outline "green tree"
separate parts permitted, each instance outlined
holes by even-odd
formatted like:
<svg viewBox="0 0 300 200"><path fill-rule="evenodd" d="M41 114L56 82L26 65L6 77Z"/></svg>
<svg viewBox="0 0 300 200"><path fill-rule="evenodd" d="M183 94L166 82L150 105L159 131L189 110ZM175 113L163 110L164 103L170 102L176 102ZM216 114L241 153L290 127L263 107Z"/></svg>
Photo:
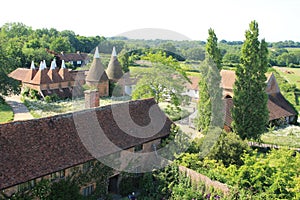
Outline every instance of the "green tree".
<svg viewBox="0 0 300 200"><path fill-rule="evenodd" d="M221 70L222 66L222 57L220 49L218 47L218 39L213 29L209 28L211 29L208 30L209 36L207 40L206 49L207 54L206 56L210 57L215 64L218 69Z"/></svg>
<svg viewBox="0 0 300 200"><path fill-rule="evenodd" d="M222 113L222 104L221 100L222 96L222 92L220 86L221 79L220 72L222 67L221 63L222 57L218 46L216 34L215 34L213 29L208 29L209 36L207 40L206 49L207 54L206 55L205 61L201 67L200 72L201 70L201 78L199 82L199 99L197 107L198 107L198 113L196 121L196 128L204 133L208 132L209 126L219 126L220 122L222 123L222 118L220 118L220 113Z"/></svg>
<svg viewBox="0 0 300 200"><path fill-rule="evenodd" d="M209 154L208 157L213 160L222 161L225 166L227 167L232 164L240 166L243 164L242 157L243 153L251 151L246 141L243 141L239 136L232 132L228 133L223 132L220 137L218 141L215 145L212 150Z"/></svg>
<svg viewBox="0 0 300 200"><path fill-rule="evenodd" d="M17 52L11 50L12 46L12 45L17 43L11 43L11 40L7 41L7 37L6 37L1 34L0 35L0 64L1 62L0 71L0 81L1 79L0 86L0 96L9 94L14 93L16 94L20 92L19 81L17 81L7 76L10 72L16 69L20 64L20 63L19 59L15 57Z"/></svg>
<svg viewBox="0 0 300 200"><path fill-rule="evenodd" d="M152 63L152 67L150 67L135 75L140 77L137 83L136 88L133 92L132 97L134 99L154 97L157 103L161 102L169 97L171 101L176 107L180 104L181 94L183 91L184 79L188 80L187 75L176 60L170 56L168 58L165 53L160 52L155 54L151 53L147 53L145 57L144 55L141 59L148 60Z"/></svg>
<svg viewBox="0 0 300 200"><path fill-rule="evenodd" d="M69 199L76 200L81 200L83 199L81 193L80 195L80 190L79 186L70 180L69 179L65 180L63 179L58 182L54 182L51 186L50 192L47 198L47 200L71 200Z"/></svg>
<svg viewBox="0 0 300 200"><path fill-rule="evenodd" d="M75 50L72 47L70 42L67 37L58 37L56 38L52 41L50 45L50 49L57 52L71 52Z"/></svg>
<svg viewBox="0 0 300 200"><path fill-rule="evenodd" d="M252 21L250 24L250 29L245 32L246 39L242 48L241 64L236 71L236 79L234 87L234 94L233 98L234 106L232 110L233 126L234 131L243 139L248 138L259 139L260 135L265 131L265 127L268 121L267 95L265 91L266 85L266 78L265 74L267 70L267 58L268 52L266 40L259 41L258 39L259 31L257 21Z"/></svg>

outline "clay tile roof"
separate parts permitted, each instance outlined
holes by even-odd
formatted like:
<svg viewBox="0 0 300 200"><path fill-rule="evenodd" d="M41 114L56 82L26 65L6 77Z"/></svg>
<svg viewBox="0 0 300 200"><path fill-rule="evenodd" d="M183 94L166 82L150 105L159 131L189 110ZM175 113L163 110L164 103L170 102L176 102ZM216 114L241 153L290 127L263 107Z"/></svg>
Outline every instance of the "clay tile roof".
<svg viewBox="0 0 300 200"><path fill-rule="evenodd" d="M34 77L31 81L30 83L38 85L43 84L51 84L52 82L52 81L48 75L48 69L39 69Z"/></svg>
<svg viewBox="0 0 300 200"><path fill-rule="evenodd" d="M225 104L225 117L224 121L225 120L224 124L230 127L231 127L231 124L233 120L231 114L231 110L233 107L233 102L232 98L226 98L225 100L224 98Z"/></svg>
<svg viewBox="0 0 300 200"><path fill-rule="evenodd" d="M22 121L8 123L0 125L0 190L58 171L95 159L87 150L80 138L90 139L90 134L87 130L92 127L85 129L80 134L77 132L78 124L82 127L89 126L90 116L95 116L105 135L110 141L122 149L127 149L139 144L151 141L168 135L172 123L168 118L159 132L148 137L134 137L128 134L119 127L115 120L117 115L123 117L123 112L118 112L118 109L122 110L126 105L129 106L129 113L133 121L140 126L146 126L150 123L149 110L154 107L160 109L154 99L132 101L127 104L125 103L115 105L114 110L117 113L112 114L112 106L105 106L74 113L60 115L44 118ZM107 153L107 149L100 145L95 145L95 148L99 148L99 154L102 156ZM125 123L125 128L132 128ZM92 133L99 134L98 129ZM166 116L160 110L161 116ZM79 122L75 119L81 119Z"/></svg>
<svg viewBox="0 0 300 200"><path fill-rule="evenodd" d="M94 82L107 81L108 79L107 75L101 62L99 55L98 48L96 48L96 49L93 61L86 77L86 81L89 82Z"/></svg>
<svg viewBox="0 0 300 200"><path fill-rule="evenodd" d="M26 80L26 78L30 70L31 69L23 68L17 68L17 69L13 71L9 74L7 75L10 77L17 80L22 81Z"/></svg>
<svg viewBox="0 0 300 200"><path fill-rule="evenodd" d="M47 73L49 77L52 81L54 83L58 83L62 82L62 77L59 75L58 70L59 69L49 69L48 73Z"/></svg>
<svg viewBox="0 0 300 200"><path fill-rule="evenodd" d="M24 80L21 81L25 82L29 83L32 79L33 81L33 79L35 76L38 70L34 69L30 68L32 69L29 69L26 76Z"/></svg>
<svg viewBox="0 0 300 200"><path fill-rule="evenodd" d="M72 75L70 73L68 69L66 68L60 68L58 72L59 76L60 76L61 80L66 81L72 81L74 80Z"/></svg>
<svg viewBox="0 0 300 200"><path fill-rule="evenodd" d="M191 83L187 83L187 89L194 90L199 90L199 85L198 85L200 78L201 77L192 76L187 77L190 79Z"/></svg>
<svg viewBox="0 0 300 200"><path fill-rule="evenodd" d="M83 53L77 52L79 53L66 53L56 54L57 57L61 60L65 60L66 62L75 61L84 61L88 59L88 55L87 53Z"/></svg>
<svg viewBox="0 0 300 200"><path fill-rule="evenodd" d="M282 118L280 117L286 117L290 116L297 115L297 113L293 107L291 105L283 96L281 93L277 93L269 95L268 94L269 99L268 102L268 106L270 113L270 120Z"/></svg>
<svg viewBox="0 0 300 200"><path fill-rule="evenodd" d="M123 75L122 68L117 58L116 52L114 47L110 61L108 65L108 67L106 71L107 75L110 80L119 80Z"/></svg>
<svg viewBox="0 0 300 200"><path fill-rule="evenodd" d="M269 113L269 121L282 118L291 116L295 116L297 113L293 108L282 95L281 93L277 93L277 94L268 96L269 98L267 104L268 109ZM231 116L231 110L233 107L233 100L231 98L225 99L224 100L226 103L225 124L230 127L233 120Z"/></svg>
<svg viewBox="0 0 300 200"><path fill-rule="evenodd" d="M229 70L221 70L221 75L222 79L221 80L222 88L227 89L233 89L234 84L236 76L235 73L235 71Z"/></svg>

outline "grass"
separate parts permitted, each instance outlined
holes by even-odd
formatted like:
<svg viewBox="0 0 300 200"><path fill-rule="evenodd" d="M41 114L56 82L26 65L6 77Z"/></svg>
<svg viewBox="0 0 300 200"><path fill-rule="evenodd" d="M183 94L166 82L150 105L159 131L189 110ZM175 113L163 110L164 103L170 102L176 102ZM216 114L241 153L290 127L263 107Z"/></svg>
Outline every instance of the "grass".
<svg viewBox="0 0 300 200"><path fill-rule="evenodd" d="M5 102L1 103L0 104L0 123L4 123L8 122L13 121L14 117L14 115L11 107Z"/></svg>
<svg viewBox="0 0 300 200"><path fill-rule="evenodd" d="M84 98L76 99L63 100L55 102L48 103L44 101L40 100L33 100L26 98L24 101L24 103L27 107L34 118L38 118L51 116L59 114L74 112L79 111L85 109L85 105ZM129 97L122 97L118 98L114 98L116 99L108 98L101 98L100 101L100 106L110 105L111 104L123 102L129 100Z"/></svg>
<svg viewBox="0 0 300 200"><path fill-rule="evenodd" d="M299 100L300 94L296 94L299 92L289 91L284 92L288 87L287 85L291 85L295 84L296 88L296 91L300 91L300 69L298 68L277 67L276 67L274 67L269 71L275 70L275 73L274 73L282 93L289 102L293 105L296 110L300 111L300 107ZM285 83L287 80L288 84ZM285 89L282 88L287 88Z"/></svg>
<svg viewBox="0 0 300 200"><path fill-rule="evenodd" d="M262 142L268 144L274 144L280 146L292 147L296 148L300 148L300 127L298 126L294 126L290 125L279 129L277 130L272 130L267 133L263 134L261 138Z"/></svg>
<svg viewBox="0 0 300 200"><path fill-rule="evenodd" d="M296 68L280 67L274 67L276 70L280 75L281 76L287 80L290 84L295 84L298 89L300 89L300 68Z"/></svg>
<svg viewBox="0 0 300 200"><path fill-rule="evenodd" d="M162 102L158 104L161 110L165 112L168 117L173 121L175 121L185 118L190 115L193 111L192 111L180 106L181 111L179 111L179 112L175 110L170 112L167 111L167 107L170 106L171 106L171 104L167 102Z"/></svg>

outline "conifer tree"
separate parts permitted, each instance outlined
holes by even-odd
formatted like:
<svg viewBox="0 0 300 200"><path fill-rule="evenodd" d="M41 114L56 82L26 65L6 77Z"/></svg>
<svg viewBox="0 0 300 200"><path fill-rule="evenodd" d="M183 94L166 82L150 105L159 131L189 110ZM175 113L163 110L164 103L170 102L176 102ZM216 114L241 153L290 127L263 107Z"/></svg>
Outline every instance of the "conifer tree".
<svg viewBox="0 0 300 200"><path fill-rule="evenodd" d="M246 31L245 36L246 38L242 47L241 65L236 69L236 79L234 87L234 94L233 98L234 106L232 110L233 126L234 131L243 139L258 139L263 132L268 121L267 95L265 91L266 85L266 78L265 74L267 71L267 56L268 52L266 43L263 39L261 42L258 40L259 32L257 21L252 21L249 26L249 30Z"/></svg>
<svg viewBox="0 0 300 200"><path fill-rule="evenodd" d="M196 126L198 130L204 133L208 132L209 126L219 126L223 121L221 116L222 110L221 102L222 92L220 88L220 83L221 79L220 74L222 57L220 51L218 47L218 40L215 33L213 29L208 29L209 36L207 40L206 49L206 57L204 63L201 67L200 72L201 70L201 77L199 83L199 99L197 107L198 107L198 114L196 122Z"/></svg>

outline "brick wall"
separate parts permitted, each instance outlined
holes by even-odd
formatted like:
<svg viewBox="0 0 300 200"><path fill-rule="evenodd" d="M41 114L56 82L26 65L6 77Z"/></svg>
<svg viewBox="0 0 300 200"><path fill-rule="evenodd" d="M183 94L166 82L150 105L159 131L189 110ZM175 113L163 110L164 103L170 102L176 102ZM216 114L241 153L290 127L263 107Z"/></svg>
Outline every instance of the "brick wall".
<svg viewBox="0 0 300 200"><path fill-rule="evenodd" d="M217 190L221 191L224 195L228 195L230 191L227 185L219 182L217 181L213 181L209 178L206 176L199 173L195 171L190 169L183 166L179 166L179 171L184 173L191 179L192 183L196 183L196 184L200 182L204 183L206 187L212 187Z"/></svg>
<svg viewBox="0 0 300 200"><path fill-rule="evenodd" d="M99 107L99 92L96 90L88 90L84 92L85 96L85 108L92 108Z"/></svg>

